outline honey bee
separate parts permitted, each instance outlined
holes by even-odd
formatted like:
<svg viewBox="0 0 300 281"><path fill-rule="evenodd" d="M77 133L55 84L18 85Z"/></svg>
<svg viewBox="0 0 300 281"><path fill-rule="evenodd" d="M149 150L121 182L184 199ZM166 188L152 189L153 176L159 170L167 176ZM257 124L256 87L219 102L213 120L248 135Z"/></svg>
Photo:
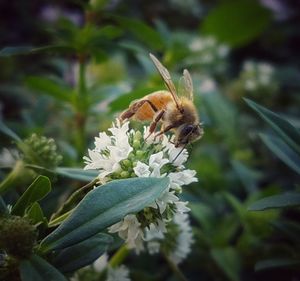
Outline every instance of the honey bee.
<svg viewBox="0 0 300 281"><path fill-rule="evenodd" d="M160 132L156 133L155 138L171 130L175 133L174 145L177 147L184 147L188 144L194 142L202 137L204 132L198 116L197 111L193 102L193 86L192 79L187 69L185 69L179 83L179 94L177 94L176 88L172 80L169 72L154 55L150 54L150 57L164 81L168 91L164 90L156 91L147 95L141 99L132 102L127 110L126 110L118 117L122 121L131 118L141 121L152 121L149 130L149 137L156 129L160 121L161 125L161 129Z"/></svg>

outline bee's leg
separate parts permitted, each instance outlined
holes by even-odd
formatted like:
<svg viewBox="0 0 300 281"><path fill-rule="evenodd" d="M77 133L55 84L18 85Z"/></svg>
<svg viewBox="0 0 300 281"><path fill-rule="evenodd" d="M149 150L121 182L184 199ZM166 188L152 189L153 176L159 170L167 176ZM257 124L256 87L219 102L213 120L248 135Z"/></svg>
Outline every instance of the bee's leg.
<svg viewBox="0 0 300 281"><path fill-rule="evenodd" d="M175 127L172 123L172 125L170 125L166 127L155 135L154 138L155 139L159 136L163 134L176 127L176 125Z"/></svg>
<svg viewBox="0 0 300 281"><path fill-rule="evenodd" d="M131 105L130 106L127 110L122 113L119 117L119 118L122 122L123 120L131 118L145 103L148 103L153 111L156 112L158 111L157 107L149 100L145 100L147 99L143 100L140 100L136 102L135 102Z"/></svg>
<svg viewBox="0 0 300 281"><path fill-rule="evenodd" d="M161 120L165 112L165 110L162 110L158 112L158 113L153 120L150 125L149 130L149 135L145 138L147 139L155 130L159 121Z"/></svg>

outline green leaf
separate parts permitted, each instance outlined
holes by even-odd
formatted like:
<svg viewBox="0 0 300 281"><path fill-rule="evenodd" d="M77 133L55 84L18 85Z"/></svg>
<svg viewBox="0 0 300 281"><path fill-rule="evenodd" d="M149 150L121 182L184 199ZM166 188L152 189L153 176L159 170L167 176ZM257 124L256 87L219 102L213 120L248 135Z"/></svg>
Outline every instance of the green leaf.
<svg viewBox="0 0 300 281"><path fill-rule="evenodd" d="M224 141L227 142L230 147L236 148L238 141L239 143L238 130L238 121L236 108L218 91L214 90L203 96L203 103L204 103L209 115L218 131L224 137Z"/></svg>
<svg viewBox="0 0 300 281"><path fill-rule="evenodd" d="M2 120L0 118L0 132L2 132L3 133L17 142L21 142L21 138L14 132L4 124Z"/></svg>
<svg viewBox="0 0 300 281"><path fill-rule="evenodd" d="M59 85L57 82L47 78L33 76L31 77L26 78L26 84L31 88L37 91L50 96L54 97L55 99L67 102L70 102L72 98L72 89L68 87L65 85Z"/></svg>
<svg viewBox="0 0 300 281"><path fill-rule="evenodd" d="M51 190L51 185L50 181L47 177L43 176L38 176L34 181L27 189L18 200L12 209L12 214L22 216L24 213L27 207L31 205L31 204L44 198Z"/></svg>
<svg viewBox="0 0 300 281"><path fill-rule="evenodd" d="M213 213L210 207L207 205L203 203L190 203L189 206L191 209L191 213L198 222L200 223L201 227L202 228L207 232L211 230L213 227Z"/></svg>
<svg viewBox="0 0 300 281"><path fill-rule="evenodd" d="M55 171L57 174L68 178L84 181L89 182L93 180L97 177L99 173L95 170L84 170L81 168L71 168L58 167Z"/></svg>
<svg viewBox="0 0 300 281"><path fill-rule="evenodd" d="M21 261L19 266L21 279L23 281L46 281L44 280L51 281L67 281L67 279L55 268L46 261L40 257L36 255L32 255L30 259L28 260L23 260Z"/></svg>
<svg viewBox="0 0 300 281"><path fill-rule="evenodd" d="M59 251L58 255L54 258L53 263L60 271L64 272L71 272L90 264L93 262L105 252L113 241L113 238L106 234L100 233L84 241L73 246L67 248L63 250Z"/></svg>
<svg viewBox="0 0 300 281"><path fill-rule="evenodd" d="M245 98L246 103L259 114L261 118L265 120L274 130L282 139L285 142L293 149L298 153L300 154L300 145L299 147L300 139L300 132L289 122L277 114L261 106L250 100Z"/></svg>
<svg viewBox="0 0 300 281"><path fill-rule="evenodd" d="M262 34L271 23L271 12L267 9L261 6L258 1L252 0L240 0L238 1L223 1L214 9L207 16L201 26L204 33L214 36L220 41L228 44L234 47L242 46L247 44Z"/></svg>
<svg viewBox="0 0 300 281"><path fill-rule="evenodd" d="M156 50L161 50L164 46L164 42L162 38L158 32L148 25L139 20L126 18L124 17L115 17L115 18L124 28L128 30L132 33L140 40L149 46L151 49Z"/></svg>
<svg viewBox="0 0 300 281"><path fill-rule="evenodd" d="M238 281L240 280L239 276L240 268L240 260L239 256L237 252L234 248L228 247L227 248L217 249L213 249L211 250L211 254L213 258L218 265L223 271L230 280L234 281Z"/></svg>
<svg viewBox="0 0 300 281"><path fill-rule="evenodd" d="M49 227L54 227L60 225L66 218L70 216L70 215L74 210L75 208L68 211L62 215L53 219L48 223L48 227L51 228Z"/></svg>
<svg viewBox="0 0 300 281"><path fill-rule="evenodd" d="M247 192L250 193L257 191L257 182L259 178L260 177L258 172L253 170L249 168L241 162L237 160L232 160L231 162L233 169L237 176L244 186Z"/></svg>
<svg viewBox="0 0 300 281"><path fill-rule="evenodd" d="M74 51L74 48L70 46L66 45L51 45L47 46L38 47L28 46L22 46L10 47L6 47L0 50L0 57L7 57L19 55L26 55L38 53L44 53L48 52L53 53L57 53Z"/></svg>
<svg viewBox="0 0 300 281"><path fill-rule="evenodd" d="M287 258L276 258L272 259L269 259L260 261L255 264L255 271L259 271L264 270L278 268L295 267L299 265L300 265L300 260L291 259Z"/></svg>
<svg viewBox="0 0 300 281"><path fill-rule="evenodd" d="M276 195L264 198L252 204L248 209L248 210L253 211L260 211L273 208L281 208L296 207L300 206L300 194L298 193L288 193L284 194Z"/></svg>
<svg viewBox="0 0 300 281"><path fill-rule="evenodd" d="M13 56L18 55L27 54L31 53L31 52L33 48L32 46L20 46L16 47L6 47L0 50L0 56L5 57Z"/></svg>
<svg viewBox="0 0 300 281"><path fill-rule="evenodd" d="M26 217L28 217L30 219L31 223L36 225L41 223L45 223L43 224L47 225L47 219L46 219L40 206L39 203L35 202L34 202L30 208L26 212Z"/></svg>
<svg viewBox="0 0 300 281"><path fill-rule="evenodd" d="M275 155L292 169L298 173L299 175L300 173L300 156L289 146L281 139L277 137L264 134L260 134L261 139L262 139L265 144Z"/></svg>
<svg viewBox="0 0 300 281"><path fill-rule="evenodd" d="M89 192L72 213L70 217L63 222L60 226L42 241L42 247L44 251L52 249L61 249L82 241L94 235L109 226L119 221L128 214L137 212L155 201L167 187L169 184L169 178L130 178L132 179L116 180L108 183Z"/></svg>

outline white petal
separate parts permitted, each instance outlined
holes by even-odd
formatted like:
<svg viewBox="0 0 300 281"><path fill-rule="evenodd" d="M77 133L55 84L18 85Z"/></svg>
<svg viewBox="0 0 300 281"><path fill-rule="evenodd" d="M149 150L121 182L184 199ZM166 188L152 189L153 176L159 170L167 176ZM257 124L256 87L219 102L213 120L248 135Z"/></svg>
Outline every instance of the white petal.
<svg viewBox="0 0 300 281"><path fill-rule="evenodd" d="M169 160L165 158L162 157L164 156L162 151L159 152L155 154L152 154L149 159L149 166L151 167L158 166L160 168L164 165L169 162Z"/></svg>
<svg viewBox="0 0 300 281"><path fill-rule="evenodd" d="M194 176L196 175L196 171L195 170L191 170L187 169L179 172L170 173L168 176L170 179L172 184L178 184L179 186L186 185L187 185L193 182L198 182L198 179Z"/></svg>
<svg viewBox="0 0 300 281"><path fill-rule="evenodd" d="M139 161L138 161L136 165L133 169L135 173L138 177L149 177L150 175L150 173L149 166L144 163L143 163Z"/></svg>

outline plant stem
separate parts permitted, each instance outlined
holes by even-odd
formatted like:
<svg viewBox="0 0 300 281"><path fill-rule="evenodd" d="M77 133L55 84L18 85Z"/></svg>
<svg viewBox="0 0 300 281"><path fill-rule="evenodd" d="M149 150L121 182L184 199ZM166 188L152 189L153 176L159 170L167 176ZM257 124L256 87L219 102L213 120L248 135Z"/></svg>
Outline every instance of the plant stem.
<svg viewBox="0 0 300 281"><path fill-rule="evenodd" d="M24 163L22 160L18 160L13 168L3 181L0 184L0 195L2 195L11 189L17 186L17 185L20 186L20 184L27 184L29 180L33 180L33 176L28 169L27 170Z"/></svg>
<svg viewBox="0 0 300 281"><path fill-rule="evenodd" d="M166 253L163 253L163 255L168 264L170 268L173 272L175 276L176 276L178 280L183 281L188 281L186 277L184 275L180 270L176 264L170 259Z"/></svg>
<svg viewBox="0 0 300 281"><path fill-rule="evenodd" d="M129 249L127 248L125 244L123 244L123 246L119 248L119 249L112 257L109 262L109 264L112 268L116 267L122 263L129 253Z"/></svg>
<svg viewBox="0 0 300 281"><path fill-rule="evenodd" d="M73 193L71 195L58 210L57 212L52 215L51 220L52 221L70 210L73 206L74 205L80 201L89 190L97 183L98 179L97 178L82 187L78 189Z"/></svg>
<svg viewBox="0 0 300 281"><path fill-rule="evenodd" d="M87 114L88 111L86 79L86 54L78 54L79 68L79 75L78 88L77 93L78 93L76 102L75 107L76 112L75 113L75 123L76 127L75 142L79 157L83 156L86 146L85 130Z"/></svg>

